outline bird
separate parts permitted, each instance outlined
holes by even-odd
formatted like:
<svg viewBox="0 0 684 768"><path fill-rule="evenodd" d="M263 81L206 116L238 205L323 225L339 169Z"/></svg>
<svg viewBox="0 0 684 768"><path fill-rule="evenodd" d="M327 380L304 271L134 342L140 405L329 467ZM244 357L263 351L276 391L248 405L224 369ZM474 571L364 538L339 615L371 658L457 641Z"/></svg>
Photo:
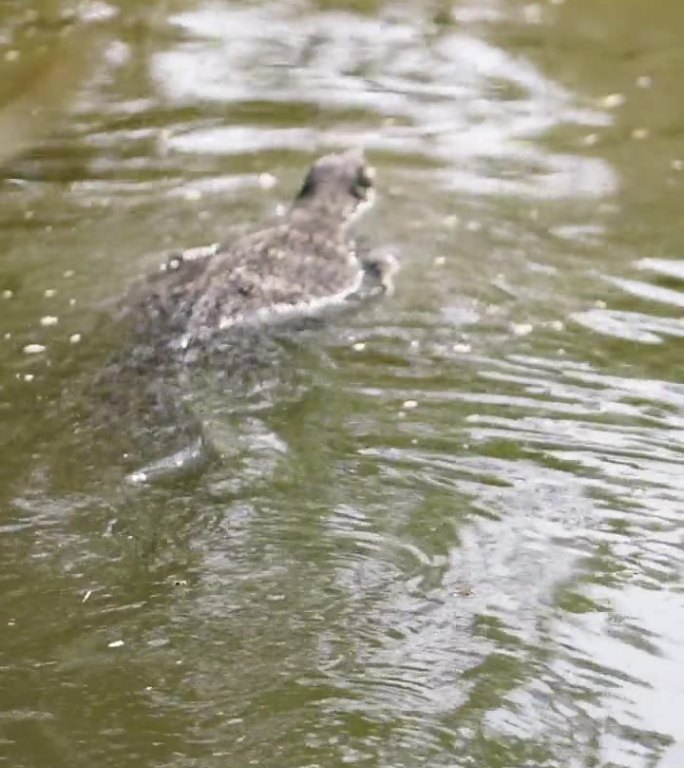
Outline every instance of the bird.
<svg viewBox="0 0 684 768"><path fill-rule="evenodd" d="M372 284L372 293L391 293L398 262L392 254L363 254L349 235L349 227L359 214L372 203L374 196L375 170L369 165L361 149L353 148L342 152L325 155L313 163L291 205L281 221L269 227L244 235L233 242L171 254L158 273L150 277L136 297L137 328L172 336L174 346L182 350L209 344L216 336L233 330L283 322L290 318L315 314L357 295L367 281Z"/></svg>

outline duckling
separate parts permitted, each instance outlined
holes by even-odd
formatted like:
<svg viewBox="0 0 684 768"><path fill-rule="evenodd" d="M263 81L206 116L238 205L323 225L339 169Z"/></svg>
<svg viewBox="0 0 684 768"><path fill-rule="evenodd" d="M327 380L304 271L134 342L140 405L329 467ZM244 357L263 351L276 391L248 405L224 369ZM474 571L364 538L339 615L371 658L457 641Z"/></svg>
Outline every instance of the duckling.
<svg viewBox="0 0 684 768"><path fill-rule="evenodd" d="M162 271L150 281L142 299L144 313L164 330L179 334L179 346L183 349L207 343L217 334L227 329L278 322L294 316L312 314L357 294L365 280L373 281L375 292L391 291L397 263L392 255L360 257L355 242L348 237L349 226L359 213L372 202L375 173L360 150L352 149L319 158L310 169L284 220L274 226L243 236L232 244L218 245L171 255Z"/></svg>

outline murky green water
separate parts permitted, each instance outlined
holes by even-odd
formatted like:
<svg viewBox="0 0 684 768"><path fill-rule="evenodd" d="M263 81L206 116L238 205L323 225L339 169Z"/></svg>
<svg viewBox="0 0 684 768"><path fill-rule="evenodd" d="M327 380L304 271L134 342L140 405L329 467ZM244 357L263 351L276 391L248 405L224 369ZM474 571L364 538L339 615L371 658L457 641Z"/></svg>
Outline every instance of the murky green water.
<svg viewBox="0 0 684 768"><path fill-rule="evenodd" d="M679 2L417 2L123 2L86 8L93 20L60 17L57 1L28 16L24 0L6 0L0 13L0 68L4 83L3 148L33 143L32 152L6 162L0 181L0 661L0 764L20 768L115 766L437 766L491 768L684 767L684 599L682 590L684 482L684 217L683 5ZM89 384L122 345L102 307L123 294L131 278L155 268L164 250L233 236L267 220L291 196L308 164L317 154L361 141L379 170L381 196L360 227L369 242L396 247L404 264L395 295L268 350L267 364L240 372L203 368L170 394L196 415L218 454L163 482L135 485L125 475L193 436L180 405L160 418L141 395L162 376L121 379L122 410ZM38 77L25 75L40 45L47 51Z"/></svg>

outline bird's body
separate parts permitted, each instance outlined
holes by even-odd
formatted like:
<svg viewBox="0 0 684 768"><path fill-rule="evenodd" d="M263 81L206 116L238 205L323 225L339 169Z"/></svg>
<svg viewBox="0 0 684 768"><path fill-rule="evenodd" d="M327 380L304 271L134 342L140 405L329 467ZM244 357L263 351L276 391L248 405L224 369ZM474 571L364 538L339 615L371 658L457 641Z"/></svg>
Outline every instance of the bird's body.
<svg viewBox="0 0 684 768"><path fill-rule="evenodd" d="M171 256L163 271L148 280L136 300L139 327L157 325L160 332L173 335L177 345L184 349L208 342L221 331L239 326L275 322L285 317L313 312L329 305L339 303L357 291L363 282L366 266L348 235L348 226L360 207L369 201L372 191L373 175L361 152L352 150L320 158L311 168L291 208L279 224L239 238L234 244L206 249L196 258L182 254ZM393 271L393 261L386 274Z"/></svg>

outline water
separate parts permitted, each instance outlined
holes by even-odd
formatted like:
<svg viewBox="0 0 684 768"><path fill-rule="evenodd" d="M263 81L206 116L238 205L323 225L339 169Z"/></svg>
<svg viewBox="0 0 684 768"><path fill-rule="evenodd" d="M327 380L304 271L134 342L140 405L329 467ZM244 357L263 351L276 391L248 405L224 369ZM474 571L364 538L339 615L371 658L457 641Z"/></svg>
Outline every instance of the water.
<svg viewBox="0 0 684 768"><path fill-rule="evenodd" d="M45 2L33 19L18 0L0 14L1 69L49 122L18 122L7 97L0 127L8 157L24 141L35 149L6 163L0 185L0 336L0 535L1 632L0 763L17 768L65 766L386 766L679 768L684 765L682 547L684 431L682 246L684 18L681 4L480 2L387 4L176 2L80 6ZM133 278L155 268L167 249L238 236L287 203L313 157L360 141L379 170L380 199L359 227L367 241L396 248L403 263L394 295L266 348L262 364L238 372L207 366L162 391L170 408L161 416L144 398L166 375L115 379L108 401L93 384L122 342L103 316ZM132 482L131 470L169 458L168 445L191 450L198 423L214 450L178 474L162 472L158 482ZM30 90L22 73L36 37L45 42L51 86ZM84 56L74 61L54 42L74 28Z"/></svg>

